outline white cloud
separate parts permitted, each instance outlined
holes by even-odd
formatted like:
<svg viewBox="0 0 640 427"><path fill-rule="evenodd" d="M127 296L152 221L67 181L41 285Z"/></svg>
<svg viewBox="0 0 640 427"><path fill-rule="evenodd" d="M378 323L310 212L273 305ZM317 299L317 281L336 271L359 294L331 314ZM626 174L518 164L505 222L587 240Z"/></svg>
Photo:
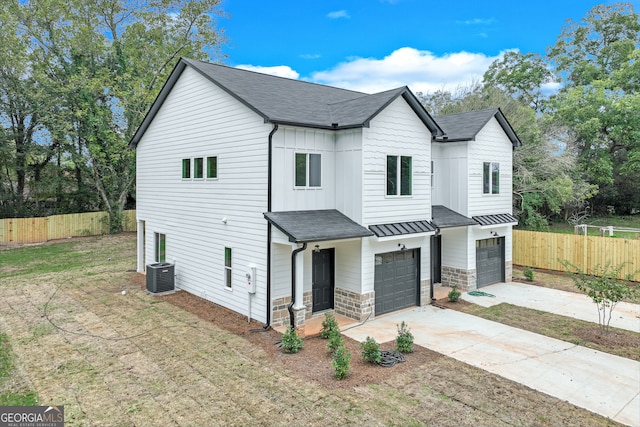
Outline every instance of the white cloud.
<svg viewBox="0 0 640 427"><path fill-rule="evenodd" d="M353 58L328 70L312 73L310 81L370 93L374 93L406 85L414 92L432 92L438 90L447 90L454 91L458 88L479 80L492 62L501 57L502 52L497 56L488 56L482 53L458 52L438 56L429 51L406 47L394 51L389 55L381 59L373 58Z"/></svg>
<svg viewBox="0 0 640 427"><path fill-rule="evenodd" d="M338 11L334 11L327 14L327 17L332 19L349 18L350 18L350 16L346 10L340 10Z"/></svg>
<svg viewBox="0 0 640 427"><path fill-rule="evenodd" d="M294 70L290 67L284 65L267 67L263 66L257 66L245 64L237 65L236 68L267 74L282 77L293 79L297 79L300 77L299 73Z"/></svg>
<svg viewBox="0 0 640 427"><path fill-rule="evenodd" d="M460 21L462 20L457 20L456 22L457 24L470 25L489 25L497 22L497 20L493 18L484 19L482 18L473 18L475 19L466 20Z"/></svg>

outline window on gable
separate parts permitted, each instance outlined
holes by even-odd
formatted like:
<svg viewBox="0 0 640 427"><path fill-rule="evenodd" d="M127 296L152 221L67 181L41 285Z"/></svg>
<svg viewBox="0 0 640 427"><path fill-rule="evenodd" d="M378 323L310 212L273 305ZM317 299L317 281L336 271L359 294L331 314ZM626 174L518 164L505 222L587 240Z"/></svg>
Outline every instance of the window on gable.
<svg viewBox="0 0 640 427"><path fill-rule="evenodd" d="M412 157L408 156L387 156L387 178L386 195L412 195Z"/></svg>
<svg viewBox="0 0 640 427"><path fill-rule="evenodd" d="M499 163L495 162L483 162L483 194L499 194L499 180L500 176L499 169Z"/></svg>
<svg viewBox="0 0 640 427"><path fill-rule="evenodd" d="M225 260L224 258L225 268L225 287L231 290L232 286L232 248L225 247L224 251Z"/></svg>
<svg viewBox="0 0 640 427"><path fill-rule="evenodd" d="M155 262L166 262L166 235L161 233L154 233L155 258Z"/></svg>
<svg viewBox="0 0 640 427"><path fill-rule="evenodd" d="M204 163L203 158L195 158L194 161L194 178L197 179L202 179L203 177L203 165Z"/></svg>
<svg viewBox="0 0 640 427"><path fill-rule="evenodd" d="M185 179L190 179L191 177L191 159L186 158L188 159L182 159L182 178Z"/></svg>
<svg viewBox="0 0 640 427"><path fill-rule="evenodd" d="M295 153L295 187L321 187L321 154L307 153Z"/></svg>
<svg viewBox="0 0 640 427"><path fill-rule="evenodd" d="M209 179L217 178L217 157L213 156L215 157L207 157L207 173L206 177Z"/></svg>

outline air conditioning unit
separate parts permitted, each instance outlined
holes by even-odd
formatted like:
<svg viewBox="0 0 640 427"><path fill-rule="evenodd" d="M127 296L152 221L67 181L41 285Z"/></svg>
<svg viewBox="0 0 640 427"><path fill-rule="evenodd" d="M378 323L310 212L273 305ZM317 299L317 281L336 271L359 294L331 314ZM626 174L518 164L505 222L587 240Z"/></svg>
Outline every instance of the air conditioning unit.
<svg viewBox="0 0 640 427"><path fill-rule="evenodd" d="M160 293L173 291L175 290L174 279L174 265L170 263L155 263L146 265L146 290L151 293Z"/></svg>

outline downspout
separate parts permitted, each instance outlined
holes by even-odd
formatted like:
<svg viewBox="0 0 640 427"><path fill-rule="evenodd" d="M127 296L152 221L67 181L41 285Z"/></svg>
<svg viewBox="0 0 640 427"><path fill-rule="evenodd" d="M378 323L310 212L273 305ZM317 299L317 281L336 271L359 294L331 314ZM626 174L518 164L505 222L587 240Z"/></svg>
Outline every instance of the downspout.
<svg viewBox="0 0 640 427"><path fill-rule="evenodd" d="M307 244L308 243L304 242L302 247L296 249L292 251L291 260L291 275L292 273L291 282L292 287L291 292L291 301L288 306L290 325L291 327L295 327L294 318L293 307L295 303L296 295L296 290L295 292L296 284L296 257L298 253L303 251L307 248Z"/></svg>
<svg viewBox="0 0 640 427"><path fill-rule="evenodd" d="M271 222L267 221L267 256L266 263L267 261L266 286L266 322L262 328L266 330L270 327L271 315L271 250L272 228ZM267 175L268 173L267 182L267 212L271 212L272 208L272 178L273 136L278 129L278 124L274 122L273 128L269 134L268 139L268 166Z"/></svg>

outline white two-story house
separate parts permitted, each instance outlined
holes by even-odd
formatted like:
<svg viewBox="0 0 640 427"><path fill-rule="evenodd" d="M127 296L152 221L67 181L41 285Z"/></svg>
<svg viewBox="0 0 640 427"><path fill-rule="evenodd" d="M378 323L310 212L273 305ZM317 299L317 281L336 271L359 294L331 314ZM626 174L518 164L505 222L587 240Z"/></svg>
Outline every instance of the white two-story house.
<svg viewBox="0 0 640 427"><path fill-rule="evenodd" d="M520 143L499 109L468 114L477 116L432 118L406 86L372 95L181 58L130 144L137 149L138 271L144 272L147 263L173 262L177 287L269 325L302 324L311 316L331 310L360 321L401 309L430 303L434 282L471 288L508 279L511 269L511 167L512 148ZM473 130L461 125L473 117Z"/></svg>

